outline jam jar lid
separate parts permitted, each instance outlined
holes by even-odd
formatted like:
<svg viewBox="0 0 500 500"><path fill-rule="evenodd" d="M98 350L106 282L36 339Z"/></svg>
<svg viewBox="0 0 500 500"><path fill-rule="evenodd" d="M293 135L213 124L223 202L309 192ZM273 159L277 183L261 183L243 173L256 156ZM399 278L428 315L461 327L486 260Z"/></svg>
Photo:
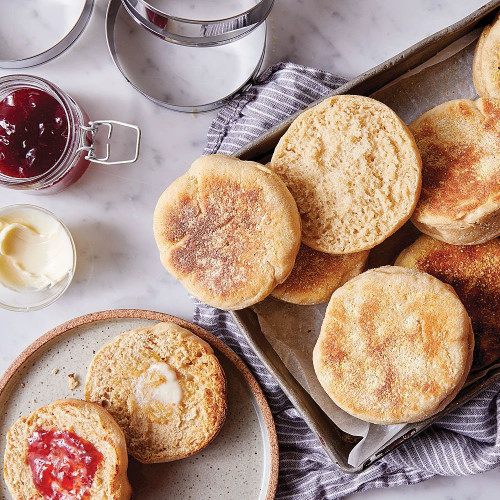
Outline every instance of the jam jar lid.
<svg viewBox="0 0 500 500"><path fill-rule="evenodd" d="M0 17L0 68L15 69L30 67L42 64L58 56L71 46L83 32L89 21L94 7L95 0L72 0L68 2L62 2L58 0L46 0L39 2L32 0L24 0L13 2L3 2L2 7L2 13Z"/></svg>
<svg viewBox="0 0 500 500"><path fill-rule="evenodd" d="M264 60L266 45L266 22L263 21L243 35L223 44L207 46L172 43L168 39L152 35L150 30L136 21L125 6L124 0L110 0L106 17L106 34L109 51L116 66L131 85L145 96L157 104L173 110L193 113L214 109L224 104L237 93L248 88L259 71Z"/></svg>

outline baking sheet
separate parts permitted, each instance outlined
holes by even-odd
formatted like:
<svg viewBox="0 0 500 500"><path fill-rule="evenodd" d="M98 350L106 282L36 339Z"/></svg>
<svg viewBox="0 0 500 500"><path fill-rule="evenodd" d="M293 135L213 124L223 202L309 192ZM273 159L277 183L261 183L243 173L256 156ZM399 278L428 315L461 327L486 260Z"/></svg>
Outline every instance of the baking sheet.
<svg viewBox="0 0 500 500"><path fill-rule="evenodd" d="M387 426L367 423L348 414L335 405L321 387L314 372L312 361L312 352L318 336L327 304L315 306L299 306L285 303L269 298L253 307L257 314L262 331L289 371L312 397L321 408L336 424L343 431L362 438L349 454L348 463L356 468L402 429L404 424ZM372 96L390 106L406 123L410 123L427 110L446 101L458 98L477 98L472 79L472 63L475 46L482 29L476 29L449 46L430 60L374 93ZM395 257L420 234L409 222L394 235L372 251L368 263L369 268L394 263ZM480 375L476 373L474 380Z"/></svg>

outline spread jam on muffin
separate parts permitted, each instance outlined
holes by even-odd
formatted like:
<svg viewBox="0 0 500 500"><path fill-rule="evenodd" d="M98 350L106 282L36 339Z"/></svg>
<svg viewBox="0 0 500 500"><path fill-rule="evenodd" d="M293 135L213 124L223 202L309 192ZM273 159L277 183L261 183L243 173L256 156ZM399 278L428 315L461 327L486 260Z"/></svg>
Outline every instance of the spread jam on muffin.
<svg viewBox="0 0 500 500"><path fill-rule="evenodd" d="M32 178L44 174L56 164L63 154L68 138L68 120L64 108L58 100L44 91L32 88L22 88L11 93L0 101L0 173L10 177L19 178Z"/></svg>
<svg viewBox="0 0 500 500"><path fill-rule="evenodd" d="M103 455L97 450L93 444L81 438L71 431L63 430L36 430L28 439L28 448L27 461L31 469L34 484L43 497L50 500L63 500L70 498L85 500L90 498L90 492L96 472L103 459Z"/></svg>

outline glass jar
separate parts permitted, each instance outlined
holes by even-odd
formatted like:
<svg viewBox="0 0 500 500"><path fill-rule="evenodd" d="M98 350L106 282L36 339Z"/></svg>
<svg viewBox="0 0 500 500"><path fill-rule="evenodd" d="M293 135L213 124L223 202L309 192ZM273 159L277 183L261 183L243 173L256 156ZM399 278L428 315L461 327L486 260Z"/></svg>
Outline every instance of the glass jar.
<svg viewBox="0 0 500 500"><path fill-rule="evenodd" d="M111 120L90 121L86 112L67 94L55 85L43 78L26 75L11 75L0 78L0 103L15 91L26 89L35 89L51 96L62 106L67 120L67 137L64 149L58 160L41 174L33 177L13 177L2 173L0 164L0 186L8 188L29 191L33 194L53 194L63 190L78 180L84 173L91 162L105 164L131 163L137 160L139 152L140 130L137 126ZM131 159L116 161L109 161L110 155L110 145L106 145L106 156L102 158L97 158L94 144L94 140L100 126L108 127L108 139L110 138L113 125L120 125L134 129L137 134L135 156Z"/></svg>

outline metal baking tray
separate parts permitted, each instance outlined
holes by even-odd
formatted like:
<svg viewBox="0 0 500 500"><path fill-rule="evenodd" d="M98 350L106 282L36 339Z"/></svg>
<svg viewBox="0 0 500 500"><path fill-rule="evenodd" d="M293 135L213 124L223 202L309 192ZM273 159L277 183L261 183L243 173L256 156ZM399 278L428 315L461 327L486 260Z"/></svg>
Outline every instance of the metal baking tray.
<svg viewBox="0 0 500 500"><path fill-rule="evenodd" d="M320 441L326 452L339 469L351 473L361 473L382 457L421 432L443 416L475 396L489 386L500 380L500 367L495 365L480 378L462 390L456 398L441 412L426 420L404 426L398 434L384 444L357 468L348 463L349 453L361 438L343 432L321 409L312 398L290 373L261 330L256 313L249 308L230 313L251 346ZM460 21L428 37L385 62L350 81L325 97L342 94L370 95L403 75L408 71L424 63L462 37L475 29L489 24L500 6L500 0L493 0ZM238 158L267 163L278 141L299 113L297 113L280 124L274 127L236 153ZM311 104L315 106L323 98Z"/></svg>

